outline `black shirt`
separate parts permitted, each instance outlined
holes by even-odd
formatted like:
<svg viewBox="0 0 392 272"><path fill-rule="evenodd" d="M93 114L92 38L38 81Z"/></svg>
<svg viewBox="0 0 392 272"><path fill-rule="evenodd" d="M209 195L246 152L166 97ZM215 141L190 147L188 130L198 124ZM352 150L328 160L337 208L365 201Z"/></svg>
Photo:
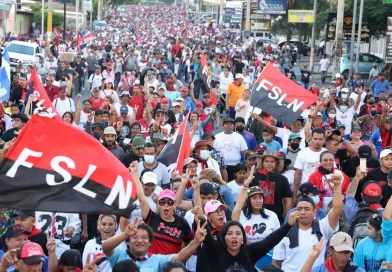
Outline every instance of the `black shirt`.
<svg viewBox="0 0 392 272"><path fill-rule="evenodd" d="M63 69L65 70L60 69L58 70L57 70L55 79L57 80L55 81L60 81L64 80L63 77L63 75L67 74L68 75L74 74L74 72L72 70L68 69Z"/></svg>
<svg viewBox="0 0 392 272"><path fill-rule="evenodd" d="M292 198L292 192L288 181L286 177L280 174L267 174L262 169L256 173L254 178L249 187L255 186L259 186L262 190L264 194L264 202L263 207L272 211L275 212L281 222L283 222L284 216L283 218L284 207L283 202L283 198Z"/></svg>
<svg viewBox="0 0 392 272"><path fill-rule="evenodd" d="M143 158L138 157L132 150L130 153L124 154L122 158L121 157L121 162L127 167L129 167L132 162L135 161L139 161L137 162L143 161Z"/></svg>
<svg viewBox="0 0 392 272"><path fill-rule="evenodd" d="M311 74L311 72L309 71L305 71L301 69L301 82L305 83L309 83L310 78Z"/></svg>
<svg viewBox="0 0 392 272"><path fill-rule="evenodd" d="M360 164L360 160L358 156L354 156L345 161L342 167L343 168L343 172L350 178L354 178L356 174L357 166L358 168ZM368 173L374 169L380 167L380 163L377 159L373 158L367 158L367 171Z"/></svg>
<svg viewBox="0 0 392 272"><path fill-rule="evenodd" d="M14 133L17 132L16 128L13 128L8 130L3 134L2 139L5 142L11 141L13 138L17 138L17 136L19 135Z"/></svg>
<svg viewBox="0 0 392 272"><path fill-rule="evenodd" d="M84 77L84 72L83 68L86 68L85 64L83 62L77 63L78 62L73 62L71 67L75 69L75 71L80 75L78 76Z"/></svg>
<svg viewBox="0 0 392 272"><path fill-rule="evenodd" d="M392 195L392 188L387 184L383 186L382 187L382 198L380 204L381 204L383 208L385 208L388 202Z"/></svg>
<svg viewBox="0 0 392 272"><path fill-rule="evenodd" d="M27 95L27 85L26 88L22 88L21 86L18 86L13 89L12 89L9 101L10 101L16 104L20 104L21 100L22 102L22 104L25 100Z"/></svg>

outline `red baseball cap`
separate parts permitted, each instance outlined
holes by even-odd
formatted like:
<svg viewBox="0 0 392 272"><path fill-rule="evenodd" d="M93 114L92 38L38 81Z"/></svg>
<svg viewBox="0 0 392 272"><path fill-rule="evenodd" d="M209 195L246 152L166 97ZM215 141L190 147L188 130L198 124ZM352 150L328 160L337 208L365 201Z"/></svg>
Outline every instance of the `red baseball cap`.
<svg viewBox="0 0 392 272"><path fill-rule="evenodd" d="M160 101L160 103L169 103L169 100L166 98L162 98Z"/></svg>
<svg viewBox="0 0 392 272"><path fill-rule="evenodd" d="M43 261L44 253L41 246L38 244L33 242L29 242L25 244L17 251L17 258L20 259L25 263L31 265Z"/></svg>
<svg viewBox="0 0 392 272"><path fill-rule="evenodd" d="M203 103L199 101L195 103L197 104L194 106L198 107L199 106L203 108Z"/></svg>
<svg viewBox="0 0 392 272"><path fill-rule="evenodd" d="M363 200L367 203L379 203L381 199L382 195L382 190L379 184L372 182L373 183L368 183L363 189Z"/></svg>

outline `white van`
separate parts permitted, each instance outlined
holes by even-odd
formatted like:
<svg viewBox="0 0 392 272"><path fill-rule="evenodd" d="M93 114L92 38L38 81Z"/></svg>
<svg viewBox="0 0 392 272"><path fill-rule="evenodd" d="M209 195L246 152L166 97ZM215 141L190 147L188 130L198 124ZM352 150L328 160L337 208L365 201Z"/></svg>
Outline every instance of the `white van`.
<svg viewBox="0 0 392 272"><path fill-rule="evenodd" d="M39 59L39 57L42 57L43 55L40 48L38 44L34 43L30 43L21 41L12 41L7 45L8 55L9 53L10 63L11 67L15 67L18 66L20 60L22 62L23 66L31 65L35 65Z"/></svg>

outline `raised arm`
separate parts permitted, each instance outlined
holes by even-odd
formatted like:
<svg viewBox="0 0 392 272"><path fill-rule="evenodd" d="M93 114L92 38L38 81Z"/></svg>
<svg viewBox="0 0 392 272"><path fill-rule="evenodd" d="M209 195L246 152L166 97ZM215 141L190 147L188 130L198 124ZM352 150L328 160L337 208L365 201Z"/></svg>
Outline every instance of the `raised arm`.
<svg viewBox="0 0 392 272"><path fill-rule="evenodd" d="M184 195L186 188L188 182L190 178L190 172L188 168L186 174L184 173L181 177L181 183L176 193L176 201L177 207L187 211L193 208L193 204L192 201L184 201Z"/></svg>
<svg viewBox="0 0 392 272"><path fill-rule="evenodd" d="M140 203L141 210L141 214L143 219L146 219L150 211L150 207L147 199L144 193L144 191L141 182L139 178L138 169L138 163L135 161L130 164L130 165L129 169L132 175L132 177L137 187L137 197Z"/></svg>
<svg viewBox="0 0 392 272"><path fill-rule="evenodd" d="M82 108L81 103L81 98L82 98L81 94L79 94L75 97L77 98L76 105L75 119L74 121L76 125L79 125L80 124L81 112Z"/></svg>
<svg viewBox="0 0 392 272"><path fill-rule="evenodd" d="M362 87L358 88L358 95L355 102L354 106L353 106L355 111L357 111L358 108L361 101L362 95L362 94L364 91L363 87L361 86Z"/></svg>
<svg viewBox="0 0 392 272"><path fill-rule="evenodd" d="M249 188L249 184L251 183L254 178L254 176L253 175L255 166L252 166L251 171L251 173L247 179L244 183L242 190L236 202L236 204L232 212L232 220L235 221L239 221L242 209L245 203L247 196L247 192Z"/></svg>
<svg viewBox="0 0 392 272"><path fill-rule="evenodd" d="M339 175L332 175L332 179L330 183L330 187L332 188L334 193L333 192L332 209L328 212L328 216L329 226L333 229L335 229L338 225L340 214L343 207L343 197L342 190L343 176Z"/></svg>
<svg viewBox="0 0 392 272"><path fill-rule="evenodd" d="M272 125L267 122L257 114L256 113L252 113L252 118L257 120L259 122L265 127L269 129L275 134L277 134L278 130L278 128L277 127Z"/></svg>

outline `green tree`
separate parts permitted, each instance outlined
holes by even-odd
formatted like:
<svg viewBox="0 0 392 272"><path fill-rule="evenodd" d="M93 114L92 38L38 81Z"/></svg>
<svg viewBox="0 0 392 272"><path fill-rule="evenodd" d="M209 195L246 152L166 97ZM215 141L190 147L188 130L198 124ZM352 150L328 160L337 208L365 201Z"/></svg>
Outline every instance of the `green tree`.
<svg viewBox="0 0 392 272"><path fill-rule="evenodd" d="M311 36L312 28L312 24L300 23L288 23L288 14L287 14L276 17L272 25L271 30L274 34L286 36L289 41L292 35L299 34L302 36ZM316 22L316 36L319 36L320 31L323 29L325 24L332 5L328 0L318 0ZM288 9L295 10L313 10L313 1L305 0L296 0L294 1L287 1ZM332 6L332 8L336 10L336 7ZM301 30L301 33L298 32Z"/></svg>
<svg viewBox="0 0 392 272"><path fill-rule="evenodd" d="M29 6L32 11L34 14L34 19L36 24L40 26L41 25L42 11L41 4L39 3L34 3ZM54 12L52 14L52 26L55 27L63 27L64 17L62 13L58 13ZM44 18L48 18L48 12L47 8L45 8L44 13ZM44 22L44 29L47 29L47 19L45 19Z"/></svg>
<svg viewBox="0 0 392 272"><path fill-rule="evenodd" d="M366 0L364 3L363 16L362 20L362 24L369 24L370 35L377 37L384 35L387 29L387 18L392 15L392 5L384 4L384 0ZM346 12L352 13L354 4L354 0L346 0L346 7L345 5ZM358 0L357 17L359 19L359 14L360 0Z"/></svg>

